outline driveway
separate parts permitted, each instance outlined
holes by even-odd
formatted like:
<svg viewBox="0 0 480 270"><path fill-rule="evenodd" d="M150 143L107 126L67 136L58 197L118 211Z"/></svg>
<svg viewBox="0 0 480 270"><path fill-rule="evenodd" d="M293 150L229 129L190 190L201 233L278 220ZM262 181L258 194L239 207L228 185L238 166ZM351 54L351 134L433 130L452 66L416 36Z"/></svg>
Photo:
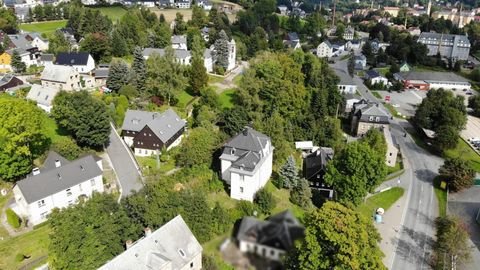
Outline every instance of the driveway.
<svg viewBox="0 0 480 270"><path fill-rule="evenodd" d="M106 149L109 156L112 162L115 171L118 178L121 189L122 197L125 197L129 195L134 191L138 191L143 188L143 184L141 178L141 174L134 158L130 151L117 133L115 129L112 124L110 136L110 143Z"/></svg>

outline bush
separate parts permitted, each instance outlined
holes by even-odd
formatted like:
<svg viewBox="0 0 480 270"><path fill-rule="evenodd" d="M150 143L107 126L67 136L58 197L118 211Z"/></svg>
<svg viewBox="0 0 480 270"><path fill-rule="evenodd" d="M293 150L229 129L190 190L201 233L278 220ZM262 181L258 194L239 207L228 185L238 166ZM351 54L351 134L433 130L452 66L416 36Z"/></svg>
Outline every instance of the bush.
<svg viewBox="0 0 480 270"><path fill-rule="evenodd" d="M79 157L79 156L82 152L82 150L71 137L62 137L52 145L52 149L62 156L69 160L73 160Z"/></svg>
<svg viewBox="0 0 480 270"><path fill-rule="evenodd" d="M20 262L21 262L25 259L25 255L20 253L18 253L17 255L16 253L15 260L15 261Z"/></svg>
<svg viewBox="0 0 480 270"><path fill-rule="evenodd" d="M7 222L14 228L16 229L20 227L21 223L21 219L18 216L12 209L8 208L6 211L7 218Z"/></svg>
<svg viewBox="0 0 480 270"><path fill-rule="evenodd" d="M312 197L311 189L310 189L308 181L305 179L300 179L298 185L293 188L290 193L290 201L295 204L303 208L307 208L311 207L312 203L311 199Z"/></svg>
<svg viewBox="0 0 480 270"><path fill-rule="evenodd" d="M248 201L242 200L238 202L236 206L236 209L239 213L241 217L246 216L254 216L254 215L257 210L256 206L252 203Z"/></svg>
<svg viewBox="0 0 480 270"><path fill-rule="evenodd" d="M256 193L254 202L262 213L269 215L271 214L271 210L275 207L276 203L275 199L273 198L272 193L267 190L263 188Z"/></svg>

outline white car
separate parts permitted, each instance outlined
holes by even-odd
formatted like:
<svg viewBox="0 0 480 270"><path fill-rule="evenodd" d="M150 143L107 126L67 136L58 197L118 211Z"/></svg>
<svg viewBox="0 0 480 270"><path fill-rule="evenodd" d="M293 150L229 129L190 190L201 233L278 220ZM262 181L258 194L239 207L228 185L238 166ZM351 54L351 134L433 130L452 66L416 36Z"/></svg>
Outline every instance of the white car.
<svg viewBox="0 0 480 270"><path fill-rule="evenodd" d="M399 108L401 106L398 104L393 104L392 106L396 108Z"/></svg>
<svg viewBox="0 0 480 270"><path fill-rule="evenodd" d="M480 138L478 137L472 137L467 140L472 143L476 142L480 142Z"/></svg>

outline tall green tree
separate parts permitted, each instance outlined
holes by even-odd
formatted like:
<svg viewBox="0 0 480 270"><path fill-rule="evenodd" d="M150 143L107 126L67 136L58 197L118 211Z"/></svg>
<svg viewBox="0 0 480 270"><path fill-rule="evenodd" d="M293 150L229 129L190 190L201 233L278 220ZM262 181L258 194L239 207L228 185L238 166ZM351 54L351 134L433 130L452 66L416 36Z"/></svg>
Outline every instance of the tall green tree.
<svg viewBox="0 0 480 270"><path fill-rule="evenodd" d="M387 151L387 145L383 132L377 129L371 129L362 137L362 141L366 143L374 150L380 155L386 155Z"/></svg>
<svg viewBox="0 0 480 270"><path fill-rule="evenodd" d="M352 210L338 203L332 202L326 202L321 208L311 212L305 217L305 238L295 244L294 250L289 253L286 262L287 269L321 270L336 269L350 269L354 270L373 269L377 269L382 270L386 269L382 262L383 255L378 245L381 238L371 221L362 216L358 211Z"/></svg>
<svg viewBox="0 0 480 270"><path fill-rule="evenodd" d="M80 145L97 148L102 146L109 141L110 127L110 120L107 111L106 105L101 101L92 97L85 91L69 93L70 92L61 91L54 99L53 103L54 107L52 110L51 114L58 124L61 127L68 131Z"/></svg>
<svg viewBox="0 0 480 270"><path fill-rule="evenodd" d="M387 173L385 162L385 155L380 154L370 147L367 143L361 142L354 142L349 144L334 157L333 161L328 164L324 180L326 184L333 186L337 194L338 201L345 204L359 205L368 192L373 192L375 188L383 181Z"/></svg>
<svg viewBox="0 0 480 270"><path fill-rule="evenodd" d="M464 189L472 186L474 180L475 172L467 161L463 160L459 158L454 158L450 159L446 159L443 164L439 169L439 173L447 178L449 189L454 192L460 191Z"/></svg>
<svg viewBox="0 0 480 270"><path fill-rule="evenodd" d="M350 55L348 62L348 72L351 77L355 76L354 75L355 67L355 56L354 52L351 52Z"/></svg>
<svg viewBox="0 0 480 270"><path fill-rule="evenodd" d="M144 93L146 88L145 84L146 80L146 65L145 60L143 57L142 49L141 48L137 46L134 51L133 56L134 57L132 66L133 78L133 82L139 92Z"/></svg>
<svg viewBox="0 0 480 270"><path fill-rule="evenodd" d="M175 35L181 35L185 34L187 29L187 25L185 21L184 20L184 15L179 12L177 12L176 15L174 22L174 27L173 31Z"/></svg>
<svg viewBox="0 0 480 270"><path fill-rule="evenodd" d="M25 72L26 70L26 65L22 60L17 50L14 50L12 56L11 61L11 65L14 71L18 73Z"/></svg>
<svg viewBox="0 0 480 270"><path fill-rule="evenodd" d="M149 47L158 48L164 48L170 46L171 42L171 32L169 27L167 23L159 23L158 25L154 26L153 30L150 34L149 36L148 43Z"/></svg>
<svg viewBox="0 0 480 270"><path fill-rule="evenodd" d="M96 62L110 62L111 58L111 52L110 41L107 35L99 32L95 32L87 35L85 37L80 43L80 51L85 51L90 53Z"/></svg>
<svg viewBox="0 0 480 270"><path fill-rule="evenodd" d="M215 131L204 127L199 127L191 130L189 136L185 140L177 157L177 163L181 166L185 166L189 167L202 164L209 165L211 164L213 153L216 148L219 141L219 138Z"/></svg>
<svg viewBox="0 0 480 270"><path fill-rule="evenodd" d="M291 189L297 186L299 181L298 170L296 166L295 160L293 156L289 156L286 163L280 168L279 175L281 179L282 187L286 188Z"/></svg>
<svg viewBox="0 0 480 270"><path fill-rule="evenodd" d="M6 8L2 8L4 7L0 8L0 30L5 32L8 34L12 34L16 33L17 27L17 18L13 10L14 9Z"/></svg>
<svg viewBox="0 0 480 270"><path fill-rule="evenodd" d="M309 183L306 179L302 178L302 179L298 180L297 185L293 187L290 192L290 201L295 204L303 208L310 208L312 205L312 192Z"/></svg>
<svg viewBox="0 0 480 270"><path fill-rule="evenodd" d="M225 31L221 30L218 37L215 41L214 46L215 47L214 56L215 61L217 66L223 67L224 71L228 67L229 45L229 40L227 35Z"/></svg>
<svg viewBox="0 0 480 270"><path fill-rule="evenodd" d="M448 216L446 217L439 217L435 220L436 234L437 239L434 246L435 254L434 259L435 269L443 269L452 267L452 265L461 265L469 260L471 256L471 250L468 243L469 235L466 227L460 219Z"/></svg>
<svg viewBox="0 0 480 270"><path fill-rule="evenodd" d="M95 194L89 200L80 200L79 204L71 207L61 209L55 208L50 215L49 220L51 231L50 238L50 242L48 246L49 254L49 265L56 269L96 269L101 266L114 257L124 251L125 241L139 238L140 227L132 223L125 211L117 202L115 197L110 194Z"/></svg>
<svg viewBox="0 0 480 270"><path fill-rule="evenodd" d="M205 67L204 63L203 52L203 48L201 45L201 41L199 36L194 36L193 40L192 51L192 61L189 76L190 87L191 87L193 93L197 95L200 94L200 90L205 87L208 83L208 78Z"/></svg>
<svg viewBox="0 0 480 270"><path fill-rule="evenodd" d="M112 33L111 42L111 49L113 56L120 57L125 56L128 52L127 44L125 40L116 28Z"/></svg>
<svg viewBox="0 0 480 270"><path fill-rule="evenodd" d="M15 99L4 96L0 96L0 179L8 181L14 181L27 174L31 171L34 159L43 154L50 144L50 140L45 136L46 132L44 130L46 120L46 116L43 111L31 103L21 99Z"/></svg>
<svg viewBox="0 0 480 270"><path fill-rule="evenodd" d="M71 46L69 42L65 38L62 32L58 31L54 31L56 32L49 38L49 45L48 52L49 52L56 55L57 54L61 52L70 52L71 50Z"/></svg>
<svg viewBox="0 0 480 270"><path fill-rule="evenodd" d="M128 84L129 80L129 68L127 64L122 60L113 60L109 68L109 76L107 80L106 84L108 88L115 92L118 92L123 86Z"/></svg>

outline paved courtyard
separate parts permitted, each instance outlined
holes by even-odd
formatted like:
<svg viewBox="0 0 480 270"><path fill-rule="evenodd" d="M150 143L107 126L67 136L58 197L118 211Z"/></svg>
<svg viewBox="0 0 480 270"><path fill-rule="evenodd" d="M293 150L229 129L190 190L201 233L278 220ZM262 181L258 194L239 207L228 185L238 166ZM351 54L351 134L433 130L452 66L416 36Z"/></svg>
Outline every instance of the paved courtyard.
<svg viewBox="0 0 480 270"><path fill-rule="evenodd" d="M390 103L394 106L397 111L406 116L414 116L416 108L422 101L426 96L427 91L411 90L407 90L401 93L394 91L390 92L386 91L377 91L382 96L382 100L385 101L385 96L390 96Z"/></svg>

